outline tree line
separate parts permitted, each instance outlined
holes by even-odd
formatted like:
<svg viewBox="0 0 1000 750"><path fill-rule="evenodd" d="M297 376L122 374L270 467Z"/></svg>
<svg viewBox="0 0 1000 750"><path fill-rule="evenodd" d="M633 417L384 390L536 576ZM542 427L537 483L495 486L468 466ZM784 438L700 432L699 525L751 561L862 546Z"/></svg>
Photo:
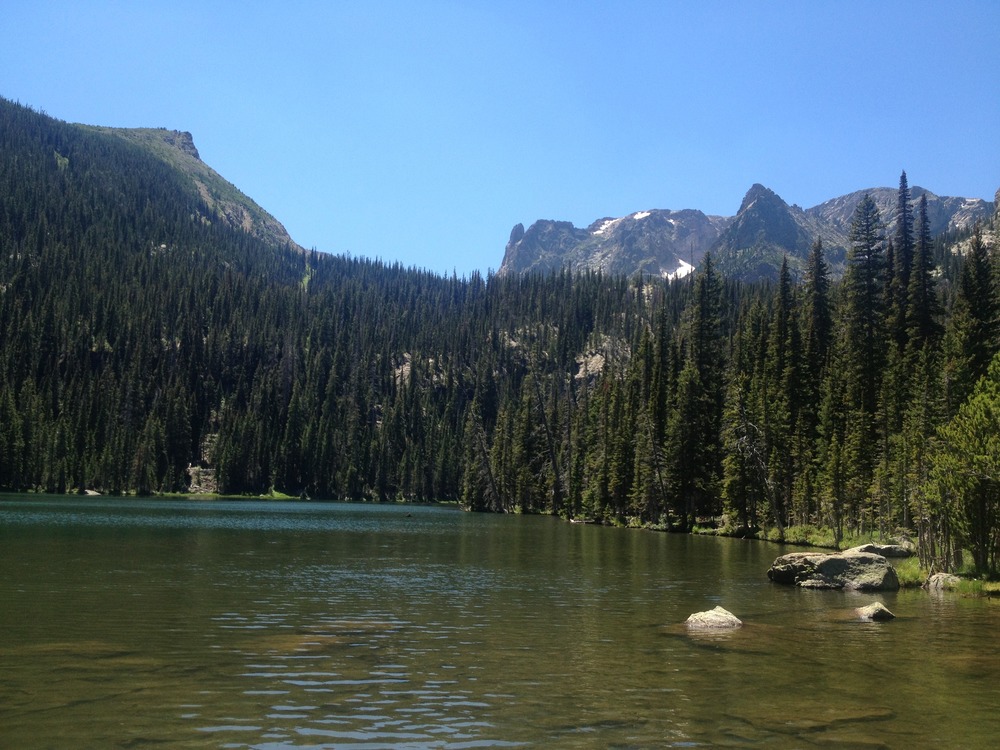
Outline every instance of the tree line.
<svg viewBox="0 0 1000 750"><path fill-rule="evenodd" d="M990 366L998 349L996 267L985 227L969 231L962 256L929 234L925 203L912 204L904 172L889 230L869 198L854 213L845 278L832 279L818 240L800 281L784 266L777 283L745 283L721 277L709 256L693 277L677 281L562 271L548 275L448 277L387 263L277 247L216 221L189 179L133 143L55 120L0 100L0 457L0 487L10 490L122 493L188 492L197 471L213 473L219 493L282 493L319 499L455 501L472 510L559 514L569 518L683 530L715 524L729 533L786 536L803 527L828 528L835 535L913 533L925 566L955 569L966 551L979 572L996 571L1000 546L1000 365Z"/></svg>

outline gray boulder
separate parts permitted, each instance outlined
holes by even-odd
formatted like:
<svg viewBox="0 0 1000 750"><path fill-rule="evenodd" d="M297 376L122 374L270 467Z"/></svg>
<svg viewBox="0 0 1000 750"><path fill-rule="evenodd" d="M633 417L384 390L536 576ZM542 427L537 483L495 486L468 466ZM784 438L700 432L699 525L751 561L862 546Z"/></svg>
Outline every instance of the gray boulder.
<svg viewBox="0 0 1000 750"><path fill-rule="evenodd" d="M924 588L930 591L944 591L956 588L961 579L953 574L943 573L936 573L931 575L923 585Z"/></svg>
<svg viewBox="0 0 1000 750"><path fill-rule="evenodd" d="M910 547L898 544L882 544L870 543L855 547L845 551L845 554L862 552L880 555L887 558L906 558L912 556L913 552Z"/></svg>
<svg viewBox="0 0 1000 750"><path fill-rule="evenodd" d="M864 607L857 608L855 612L862 621L885 621L894 619L895 615L879 602L875 602Z"/></svg>
<svg viewBox="0 0 1000 750"><path fill-rule="evenodd" d="M685 621L685 625L690 629L702 630L707 629L722 629L739 628L744 624L736 616L720 606L716 606L713 610L694 613Z"/></svg>
<svg viewBox="0 0 1000 750"><path fill-rule="evenodd" d="M794 585L806 588L837 589L864 591L894 591L899 589L899 582L895 571L883 556L865 552L848 551L840 553L804 552L791 553L777 558L768 571L768 578L775 583Z"/></svg>

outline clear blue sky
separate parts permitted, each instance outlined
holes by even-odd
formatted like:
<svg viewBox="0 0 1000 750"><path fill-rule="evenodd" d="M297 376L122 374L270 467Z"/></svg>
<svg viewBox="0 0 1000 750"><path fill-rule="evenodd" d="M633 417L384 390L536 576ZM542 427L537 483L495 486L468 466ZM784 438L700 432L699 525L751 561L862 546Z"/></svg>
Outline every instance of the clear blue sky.
<svg viewBox="0 0 1000 750"><path fill-rule="evenodd" d="M582 227L597 219L651 208L696 209L732 216L750 185L759 182L804 208L857 189L896 184L903 168L911 182L941 194L991 199L1000 182L1000 3L995 0L832 2L649 2L523 1L189 2L66 2L5 0L0 23L0 94L71 122L190 130L204 160L283 222L297 243L324 251L373 257L460 276L498 266L512 225L542 218L569 220Z"/></svg>

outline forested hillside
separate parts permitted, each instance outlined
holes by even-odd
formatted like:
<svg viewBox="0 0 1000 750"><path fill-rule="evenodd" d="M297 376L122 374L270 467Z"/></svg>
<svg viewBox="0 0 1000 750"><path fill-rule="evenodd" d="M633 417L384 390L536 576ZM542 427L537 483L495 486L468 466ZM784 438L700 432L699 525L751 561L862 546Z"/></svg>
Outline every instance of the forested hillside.
<svg viewBox="0 0 1000 750"><path fill-rule="evenodd" d="M887 239L872 201L861 201L852 222L848 269L843 282L832 283L820 244L814 245L804 283L744 284L720 277L710 256L692 278L676 281L581 274L457 278L277 245L212 218L211 206L175 169L140 145L99 130L66 124L10 102L0 105L0 488L57 492L190 492L193 481L224 493L284 493L322 499L452 500L474 510L556 513L579 519L690 530L697 524L722 524L730 533L785 533L794 526L827 527L836 535L914 530L925 563L950 568L964 547L983 571L997 568L1000 527L1000 365L986 375L998 345L996 270L981 227L966 239L964 259L930 236L925 215L910 210L905 174L900 183L900 216Z"/></svg>

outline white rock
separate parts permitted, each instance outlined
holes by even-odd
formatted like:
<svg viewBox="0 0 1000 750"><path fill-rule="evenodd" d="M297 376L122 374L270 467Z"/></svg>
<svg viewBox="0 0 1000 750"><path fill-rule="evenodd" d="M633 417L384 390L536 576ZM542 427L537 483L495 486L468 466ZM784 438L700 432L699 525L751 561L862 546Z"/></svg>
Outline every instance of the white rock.
<svg viewBox="0 0 1000 750"><path fill-rule="evenodd" d="M864 607L858 608L855 611L859 618L864 621L884 621L894 619L895 615L890 611L880 602L875 602Z"/></svg>
<svg viewBox="0 0 1000 750"><path fill-rule="evenodd" d="M739 628L744 624L736 616L720 606L716 606L713 610L694 613L685 621L685 625L691 629L710 629Z"/></svg>

